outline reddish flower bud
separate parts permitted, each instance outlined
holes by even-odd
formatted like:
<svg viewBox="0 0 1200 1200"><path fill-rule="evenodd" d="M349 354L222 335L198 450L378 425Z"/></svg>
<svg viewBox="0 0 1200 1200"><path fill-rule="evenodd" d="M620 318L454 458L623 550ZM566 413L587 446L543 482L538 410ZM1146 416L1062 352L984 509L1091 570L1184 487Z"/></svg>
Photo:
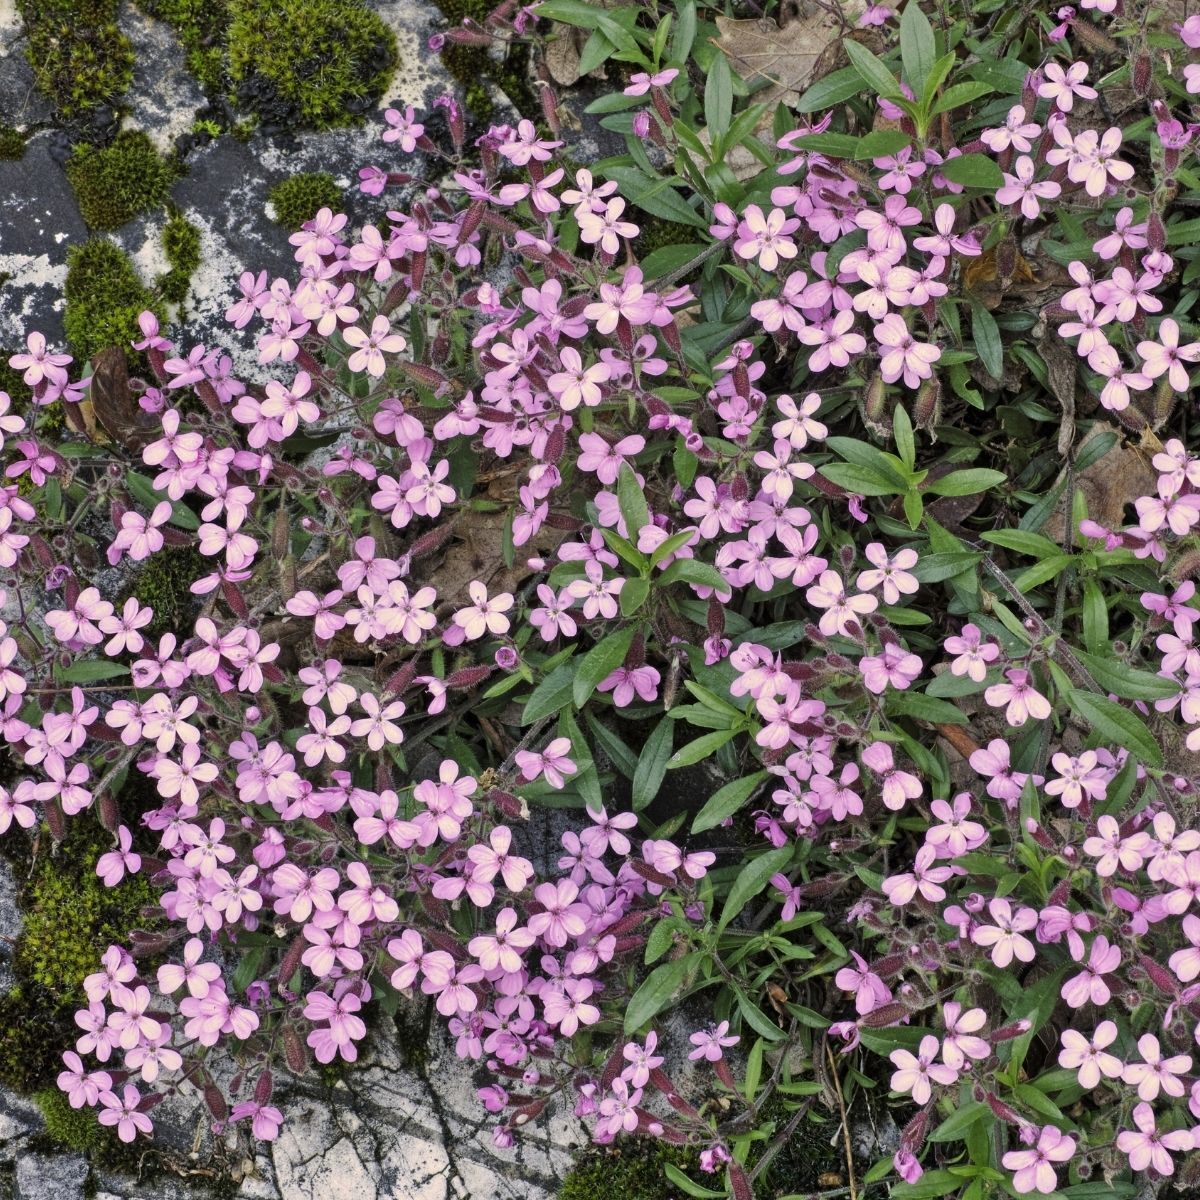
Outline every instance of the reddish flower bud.
<svg viewBox="0 0 1200 1200"><path fill-rule="evenodd" d="M302 1075L306 1073L309 1067L309 1056L304 1044L294 1026L290 1024L285 1024L282 1030L281 1036L283 1044L285 1060L290 1071L297 1075Z"/></svg>
<svg viewBox="0 0 1200 1200"><path fill-rule="evenodd" d="M910 1015L909 1009L904 1005L897 1003L888 1003L859 1018L859 1026L870 1028L880 1028L896 1024Z"/></svg>
<svg viewBox="0 0 1200 1200"><path fill-rule="evenodd" d="M457 670L445 679L445 683L448 688L464 690L474 687L486 680L492 672L491 667L480 665Z"/></svg>

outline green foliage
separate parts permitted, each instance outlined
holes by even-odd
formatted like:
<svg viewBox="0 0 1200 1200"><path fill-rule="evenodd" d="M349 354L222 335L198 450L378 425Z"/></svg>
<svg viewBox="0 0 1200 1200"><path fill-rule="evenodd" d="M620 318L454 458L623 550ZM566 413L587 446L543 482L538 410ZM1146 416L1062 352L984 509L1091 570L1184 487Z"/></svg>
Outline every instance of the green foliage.
<svg viewBox="0 0 1200 1200"><path fill-rule="evenodd" d="M19 976L41 986L62 1003L83 1001L82 980L95 970L100 957L110 944L127 942L130 929L145 927L142 909L156 903L156 894L149 881L139 876L129 877L111 889L95 875L94 865L100 854L110 847L111 838L95 827L83 828L83 822L71 824L68 836L56 854L42 856L37 860L24 897L25 923L16 947L15 964Z"/></svg>
<svg viewBox="0 0 1200 1200"><path fill-rule="evenodd" d="M23 157L25 150L25 136L15 128L0 123L0 159L17 160Z"/></svg>
<svg viewBox="0 0 1200 1200"><path fill-rule="evenodd" d="M138 130L129 130L121 132L108 147L78 146L66 167L68 178L75 192L81 215L92 230L109 230L118 228L136 216L165 202L176 173L175 167L159 154L145 132Z"/></svg>
<svg viewBox="0 0 1200 1200"><path fill-rule="evenodd" d="M667 1178L664 1167L670 1163L686 1173L698 1171L698 1154L689 1147L675 1146L648 1138L623 1138L612 1146L589 1150L580 1158L564 1180L559 1195L559 1200L608 1200L611 1196L624 1200L676 1200L681 1190Z"/></svg>
<svg viewBox="0 0 1200 1200"><path fill-rule="evenodd" d="M117 0L18 0L17 7L23 19L28 40L26 55L34 73L35 82L64 119L85 116L100 105L115 104L132 82L133 48L116 24Z"/></svg>
<svg viewBox="0 0 1200 1200"><path fill-rule="evenodd" d="M363 115L386 89L397 61L394 35L381 18L358 0L229 0L228 51L229 76L239 101L256 112L265 123L282 127L301 125L323 128L352 123Z"/></svg>
<svg viewBox="0 0 1200 1200"><path fill-rule="evenodd" d="M203 572L204 559L193 545L185 546L167 546L145 561L125 591L117 598L119 608L129 596L136 596L141 604L153 608L154 617L144 631L145 636L157 639L162 633L190 626L196 615L196 598L189 590L189 584Z"/></svg>
<svg viewBox="0 0 1200 1200"><path fill-rule="evenodd" d="M87 1106L77 1109L71 1107L66 1095L58 1087L49 1087L35 1093L34 1100L42 1115L45 1124L44 1135L58 1146L84 1154L88 1154L102 1150L111 1139L105 1127L99 1124L95 1109Z"/></svg>
<svg viewBox="0 0 1200 1200"><path fill-rule="evenodd" d="M191 278L200 263L201 253L201 236L199 228L188 221L180 211L174 210L162 230L163 250L171 269L157 279L158 288L164 299L174 303L182 303L186 298Z"/></svg>
<svg viewBox="0 0 1200 1200"><path fill-rule="evenodd" d="M276 184L269 193L269 199L275 211L275 219L290 230L297 230L323 207L327 207L336 212L340 211L344 197L343 191L328 172L297 174Z"/></svg>
<svg viewBox="0 0 1200 1200"><path fill-rule="evenodd" d="M89 359L100 350L113 346L122 346L133 358L130 342L138 333L137 318L142 310L155 308L153 297L141 280L128 256L118 246L104 238L95 238L68 251L68 273L65 286L64 330L69 348L77 360Z"/></svg>

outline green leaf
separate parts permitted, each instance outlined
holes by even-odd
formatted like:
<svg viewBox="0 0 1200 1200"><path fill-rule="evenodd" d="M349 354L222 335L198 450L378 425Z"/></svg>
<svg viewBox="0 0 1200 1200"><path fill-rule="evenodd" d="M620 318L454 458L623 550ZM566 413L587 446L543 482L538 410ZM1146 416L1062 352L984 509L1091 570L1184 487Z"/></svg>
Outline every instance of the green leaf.
<svg viewBox="0 0 1200 1200"><path fill-rule="evenodd" d="M602 723L592 712L587 712L585 717L591 731L615 769L628 779L632 780L637 764L637 757L619 736ZM570 701L568 697L564 704Z"/></svg>
<svg viewBox="0 0 1200 1200"><path fill-rule="evenodd" d="M821 467L820 472L827 480L848 491L867 496L883 496L899 494L907 490L906 485L894 483L880 476L871 469L845 463L831 463Z"/></svg>
<svg viewBox="0 0 1200 1200"><path fill-rule="evenodd" d="M789 845L760 855L740 870L730 890L717 927L718 934L724 930L752 899L764 891L771 876L782 871L792 859L793 847Z"/></svg>
<svg viewBox="0 0 1200 1200"><path fill-rule="evenodd" d="M622 194L629 202L662 219L707 229L708 222L687 204L679 192L674 190L672 177L654 178L636 167L609 167L604 170L605 177L618 183Z"/></svg>
<svg viewBox="0 0 1200 1200"><path fill-rule="evenodd" d="M935 116L966 105L990 93L994 90L992 86L985 82L967 82L954 85L947 89L938 100L932 110L931 115Z"/></svg>
<svg viewBox="0 0 1200 1200"><path fill-rule="evenodd" d="M894 155L911 144L911 138L899 130L878 130L865 135L858 142L854 157L860 161Z"/></svg>
<svg viewBox="0 0 1200 1200"><path fill-rule="evenodd" d="M639 1030L672 1002L692 970L698 963L699 953L693 952L679 958L668 961L655 968L646 978L630 998L625 1010L624 1029L627 1035Z"/></svg>
<svg viewBox="0 0 1200 1200"><path fill-rule="evenodd" d="M87 660L72 663L56 673L59 680L66 683L88 685L129 675L129 668L123 664L102 660Z"/></svg>
<svg viewBox="0 0 1200 1200"><path fill-rule="evenodd" d="M700 833L719 825L727 818L732 816L744 806L762 783L770 777L767 771L758 771L751 775L731 781L709 797L693 820L691 828L693 834Z"/></svg>
<svg viewBox="0 0 1200 1200"><path fill-rule="evenodd" d="M635 544L641 530L650 523L649 511L644 494L633 470L628 463L622 463L618 476L617 489L619 508L625 523L630 542Z"/></svg>
<svg viewBox="0 0 1200 1200"><path fill-rule="evenodd" d="M921 583L935 583L950 579L974 568L983 556L977 552L961 551L930 554L923 556L918 562L911 572Z"/></svg>
<svg viewBox="0 0 1200 1200"><path fill-rule="evenodd" d="M725 1190L717 1191L704 1187L690 1179L682 1170L672 1163L664 1161L663 1166L664 1172L669 1181L682 1190L687 1196L697 1198L697 1200L725 1200L728 1194Z"/></svg>
<svg viewBox="0 0 1200 1200"><path fill-rule="evenodd" d="M646 281L654 281L686 266L704 252L705 246L695 243L682 243L661 247L653 251L640 261Z"/></svg>
<svg viewBox="0 0 1200 1200"><path fill-rule="evenodd" d="M988 156L978 153L972 153L949 159L937 168L938 173L950 181L964 186L994 190L1004 185L1003 174L997 164Z"/></svg>
<svg viewBox="0 0 1200 1200"><path fill-rule="evenodd" d="M868 443L855 439L838 436L826 438L826 446L849 463L869 469L877 475L894 483L902 490L907 488L910 476L904 470L902 461Z"/></svg>
<svg viewBox="0 0 1200 1200"><path fill-rule="evenodd" d="M806 90L794 107L798 113L807 114L826 110L855 96L862 90L863 82L861 74L853 67L846 67L823 77Z"/></svg>
<svg viewBox="0 0 1200 1200"><path fill-rule="evenodd" d="M632 785L632 804L635 811L643 809L655 798L665 776L668 761L672 754L675 722L667 718L663 718L648 738L639 757Z"/></svg>
<svg viewBox="0 0 1200 1200"><path fill-rule="evenodd" d="M889 689L885 694L885 707L889 715L910 717L933 724L968 724L967 717L955 706L943 700L937 699L925 693Z"/></svg>
<svg viewBox="0 0 1200 1200"><path fill-rule="evenodd" d="M1105 742L1115 747L1124 747L1146 764L1155 767L1161 766L1163 761L1161 748L1145 724L1129 710L1115 702L1077 688L1072 688L1067 695L1069 706L1082 718L1089 723L1095 733Z"/></svg>
<svg viewBox="0 0 1200 1200"><path fill-rule="evenodd" d="M1018 58L1014 56L1000 59L988 59L974 64L966 70L965 74L972 79L988 83L997 91L1009 95L1021 95L1029 72L1029 67Z"/></svg>
<svg viewBox="0 0 1200 1200"><path fill-rule="evenodd" d="M1180 687L1176 681L1145 671L1137 670L1112 658L1076 650L1075 654L1098 685L1105 691L1129 700L1156 700L1178 695Z"/></svg>
<svg viewBox="0 0 1200 1200"><path fill-rule="evenodd" d="M900 19L900 43L904 74L907 82L915 95L921 96L937 56L936 40L931 24L915 0L909 0Z"/></svg>
<svg viewBox="0 0 1200 1200"><path fill-rule="evenodd" d="M730 592L730 585L716 567L697 559L677 559L660 575L660 583L665 586L681 581L694 585L712 588L721 593Z"/></svg>
<svg viewBox="0 0 1200 1200"><path fill-rule="evenodd" d="M977 303L972 303L972 333L975 346L981 362L993 379L1000 381L1003 377L1003 346L999 328L994 318L984 305Z"/></svg>
<svg viewBox="0 0 1200 1200"><path fill-rule="evenodd" d="M955 53L951 52L935 60L926 78L920 93L921 105L925 108L929 108L938 89L953 70L957 61Z"/></svg>
<svg viewBox="0 0 1200 1200"><path fill-rule="evenodd" d="M845 39L842 44L851 64L866 85L872 89L878 96L894 100L905 100L897 80L888 67L865 47L849 39Z"/></svg>
<svg viewBox="0 0 1200 1200"><path fill-rule="evenodd" d="M554 668L538 685L526 703L522 715L522 725L529 725L545 717L556 713L571 702L576 671L576 664L569 660Z"/></svg>
<svg viewBox="0 0 1200 1200"><path fill-rule="evenodd" d="M715 731L701 736L688 743L672 754L667 764L668 769L675 769L695 764L710 756L734 737L738 730L724 729Z"/></svg>
<svg viewBox="0 0 1200 1200"><path fill-rule="evenodd" d="M157 491L149 478L135 472L126 472L122 480L132 496L148 509L152 510L158 504L169 499L165 493ZM200 520L187 506L180 502L170 502L172 511L170 523L186 531L197 531L200 526Z"/></svg>
<svg viewBox="0 0 1200 1200"><path fill-rule="evenodd" d="M960 1140L970 1127L986 1116L990 1118L992 1114L988 1105L982 1101L969 1101L959 1107L928 1136L931 1142L942 1142Z"/></svg>
<svg viewBox="0 0 1200 1200"><path fill-rule="evenodd" d="M821 133L808 135L796 140L794 148L799 151L822 154L828 157L849 160L855 159L862 139L854 136L838 133Z"/></svg>
<svg viewBox="0 0 1200 1200"><path fill-rule="evenodd" d="M915 464L916 453L914 431L912 423L906 409L898 404L893 414L893 433L898 455L902 460L907 468L911 471Z"/></svg>
<svg viewBox="0 0 1200 1200"><path fill-rule="evenodd" d="M1031 557L1040 558L1061 554L1062 550L1059 544L1041 534L1018 530L985 531L980 535L982 540Z"/></svg>
<svg viewBox="0 0 1200 1200"><path fill-rule="evenodd" d="M671 48L671 61L680 64L686 62L694 44L697 31L697 12L695 0L677 0L676 7L677 23L674 30Z"/></svg>
<svg viewBox="0 0 1200 1200"><path fill-rule="evenodd" d="M924 490L929 494L952 497L970 495L986 491L1005 482L1008 478L1003 472L982 468L971 468L953 472L927 485Z"/></svg>
<svg viewBox="0 0 1200 1200"><path fill-rule="evenodd" d="M890 1200L935 1200L963 1188L965 1181L962 1177L942 1168L927 1172L913 1184L900 1182L892 1185L890 1191Z"/></svg>
<svg viewBox="0 0 1200 1200"><path fill-rule="evenodd" d="M716 158L720 156L719 145L729 128L733 102L733 85L731 68L724 52L713 56L712 63L704 82L704 102L705 120Z"/></svg>
<svg viewBox="0 0 1200 1200"><path fill-rule="evenodd" d="M641 578L625 579L620 593L619 604L621 615L628 618L633 616L645 602L650 592L650 584L648 580Z"/></svg>
<svg viewBox="0 0 1200 1200"><path fill-rule="evenodd" d="M632 625L608 636L591 649L578 665L572 688L573 701L577 708L582 708L600 682L622 665L638 630L638 626Z"/></svg>

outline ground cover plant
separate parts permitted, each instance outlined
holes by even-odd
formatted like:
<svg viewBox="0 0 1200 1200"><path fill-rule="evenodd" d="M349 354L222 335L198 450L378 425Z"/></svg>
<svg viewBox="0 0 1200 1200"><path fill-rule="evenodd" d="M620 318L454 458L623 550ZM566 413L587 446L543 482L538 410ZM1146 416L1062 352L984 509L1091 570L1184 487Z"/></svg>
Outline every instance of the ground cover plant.
<svg viewBox="0 0 1200 1200"><path fill-rule="evenodd" d="M828 53L800 68L778 49L805 15L788 5L748 14L682 3L615 8L548 0L446 34L458 46L576 44L580 73L607 72L591 108L622 153L585 166L570 161L556 92L543 78L540 110L471 136L456 100L385 114L378 161L358 173L384 215L358 230L327 206L294 232L295 277L245 273L227 320L247 337L244 363L141 315L137 341L77 364L34 331L10 362L33 399L0 417L6 460L0 562L6 572L0 691L14 775L0 791L4 836L58 842L82 825L110 836L94 870L105 888L136 878L157 895L157 913L106 949L87 977L58 1086L127 1144L153 1135L154 1108L168 1092L194 1092L221 1132L270 1141L284 1120L272 1094L290 1075L357 1058L370 1021L427 998L462 1057L480 1065L497 1146L565 1109L603 1146L636 1138L676 1192L700 1197L786 1194L785 1152L814 1117L843 1130L847 1194L887 1188L898 1198L1117 1195L1200 1179L1200 962L1196 590L1200 468L1191 428L1198 240L1191 96L1200 91L1200 19L1150 7L822 9ZM858 1105L896 1114L899 1147L865 1169L852 1152L848 1114ZM166 623L139 580L165 555L190 555L188 598ZM533 844L529 812L560 809L561 848ZM636 213L677 226L679 237L642 254ZM68 987L61 960L32 957L42 986ZM676 777L715 781L667 803Z"/></svg>

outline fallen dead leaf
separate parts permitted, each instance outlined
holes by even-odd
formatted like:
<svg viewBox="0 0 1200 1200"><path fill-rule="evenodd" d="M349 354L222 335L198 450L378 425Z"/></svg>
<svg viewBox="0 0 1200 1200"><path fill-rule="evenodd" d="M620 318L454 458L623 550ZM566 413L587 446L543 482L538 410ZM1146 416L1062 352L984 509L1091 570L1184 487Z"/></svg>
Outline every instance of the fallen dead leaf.
<svg viewBox="0 0 1200 1200"><path fill-rule="evenodd" d="M1118 441L1107 453L1075 476L1075 487L1084 494L1090 519L1109 529L1122 527L1126 523L1125 508L1139 497L1155 491L1158 475L1151 464L1156 438L1141 445L1123 442L1124 431L1107 422L1097 422L1077 449L1077 455L1083 454L1092 440L1109 432L1118 433ZM1064 494L1058 506L1048 519L1042 531L1048 537L1061 543L1066 533L1066 524L1072 497ZM1055 481L1055 487L1066 478L1066 468Z"/></svg>

